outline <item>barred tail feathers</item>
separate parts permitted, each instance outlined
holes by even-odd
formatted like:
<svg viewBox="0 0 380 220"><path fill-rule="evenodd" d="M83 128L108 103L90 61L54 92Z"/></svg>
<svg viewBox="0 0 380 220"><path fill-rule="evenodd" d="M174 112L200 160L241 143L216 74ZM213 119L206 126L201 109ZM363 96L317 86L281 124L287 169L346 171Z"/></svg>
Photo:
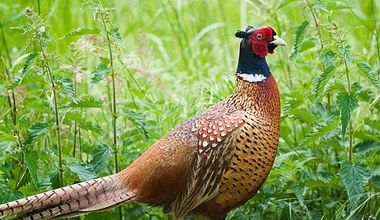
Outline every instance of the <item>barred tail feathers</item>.
<svg viewBox="0 0 380 220"><path fill-rule="evenodd" d="M127 189L119 184L118 179L113 175L96 179L64 187L39 194L4 204L0 205L0 218L11 215L22 213L19 219L42 219L69 216L74 216L92 211L108 209L134 200L135 196Z"/></svg>

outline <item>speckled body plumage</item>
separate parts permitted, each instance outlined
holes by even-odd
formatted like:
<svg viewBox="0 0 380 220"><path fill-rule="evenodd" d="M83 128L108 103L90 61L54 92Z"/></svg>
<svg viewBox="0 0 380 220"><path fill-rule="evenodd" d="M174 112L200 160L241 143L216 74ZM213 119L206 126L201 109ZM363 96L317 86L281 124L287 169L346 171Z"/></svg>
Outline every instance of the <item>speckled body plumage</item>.
<svg viewBox="0 0 380 220"><path fill-rule="evenodd" d="M230 210L244 203L255 194L264 182L273 164L278 146L279 130L280 106L278 90L274 78L271 77L260 83L250 83L237 79L236 89L233 95L225 101L219 104L227 107L231 111L235 111L242 112L241 117L244 122L241 126L236 135L236 141L232 151L233 155L230 161L228 170L222 177L218 196L201 206L195 211L213 217L214 219L219 218L223 219L227 213L226 210ZM264 97L261 93L265 90Z"/></svg>
<svg viewBox="0 0 380 220"><path fill-rule="evenodd" d="M184 123L172 131L150 149L131 165L131 169L119 174L120 178L125 180L125 184L136 190L137 200L153 205L159 205L163 204L179 216L187 215L193 213L202 215L206 212L214 218L218 217L223 218L227 212L224 210L230 210L245 202L256 193L265 180L273 164L278 143L280 110L279 93L274 78L272 77L260 83L250 83L237 78L236 89L231 96L197 117ZM152 188L152 183L141 184L145 179L154 179L158 188ZM151 171L147 178L146 172L138 174L133 168ZM175 197L169 198L160 195L178 195ZM176 174L178 175L159 176L166 173ZM156 195L154 201L150 201L152 195ZM168 187L172 193L164 192ZM184 185L187 190L181 191ZM193 168L186 171L186 167ZM183 182L178 181L187 179Z"/></svg>
<svg viewBox="0 0 380 220"><path fill-rule="evenodd" d="M19 219L34 219L73 216L121 205L131 201L141 202L154 206L162 205L165 212L173 212L174 216L179 217L191 215L200 215L215 219L224 219L230 210L244 203L256 193L267 177L273 164L277 149L279 136L280 104L279 92L275 81L269 70L265 61L265 53L272 52L276 46L268 45L268 49L264 50L262 40L266 39L270 43L275 42L275 32L270 27L251 31L247 38L242 41L237 75L236 88L231 96L200 115L183 123L171 131L144 153L124 170L110 176L58 189L5 204L0 205L0 217L20 213L27 213ZM256 56L252 49L256 40L251 37L261 34L272 34L258 39L262 54ZM261 77L253 77L254 81L250 81L240 75L243 74L259 74ZM241 59L248 62L248 66L240 63Z"/></svg>

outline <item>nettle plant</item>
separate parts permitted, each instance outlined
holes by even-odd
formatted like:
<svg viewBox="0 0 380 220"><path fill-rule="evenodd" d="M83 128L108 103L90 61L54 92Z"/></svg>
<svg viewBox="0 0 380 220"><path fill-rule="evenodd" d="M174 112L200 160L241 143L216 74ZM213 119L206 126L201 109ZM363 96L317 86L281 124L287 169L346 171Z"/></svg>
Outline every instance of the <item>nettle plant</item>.
<svg viewBox="0 0 380 220"><path fill-rule="evenodd" d="M2 57L2 67L4 71L3 94L5 96L2 119L6 123L1 126L2 132L1 138L4 161L1 174L6 178L1 178L1 188L3 192L0 197L1 202L8 201L30 193L35 186L39 192L50 187L56 188L79 180L82 181L95 178L102 172L110 173L120 171L119 146L132 142L144 147L149 137L146 128L146 120L143 114L137 113L135 101L143 98L143 90L128 68L120 50L124 43L118 29L114 27L110 20L111 9L105 7L98 1L84 1L83 8L89 8L95 27L90 28L86 27L74 29L58 39L52 39L49 33L51 27L46 21L46 15L42 15L29 7L24 13L27 19L26 24L18 27L27 40L24 53L13 61L8 47L6 50L6 56ZM69 56L60 54L54 46L55 41L71 39L79 36L80 38L68 45ZM132 101L125 104L118 104L117 97L132 97ZM131 150L129 155L131 160L138 155L141 150ZM131 129L119 129L117 123L117 119L124 126ZM93 69L87 69L88 63L97 63ZM106 163L113 156L113 164ZM123 85L128 83L128 91ZM128 74L121 75L122 71Z"/></svg>

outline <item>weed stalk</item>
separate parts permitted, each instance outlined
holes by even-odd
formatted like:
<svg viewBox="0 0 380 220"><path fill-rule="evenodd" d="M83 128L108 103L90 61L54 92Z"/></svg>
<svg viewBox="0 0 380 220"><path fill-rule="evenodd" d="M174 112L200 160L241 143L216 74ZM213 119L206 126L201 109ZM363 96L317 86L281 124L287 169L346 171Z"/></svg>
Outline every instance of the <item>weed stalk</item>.
<svg viewBox="0 0 380 220"><path fill-rule="evenodd" d="M114 153L115 167L115 171L118 172L120 171L119 165L117 135L117 129L116 124L118 116L117 113L116 92L115 74L114 65L114 58L113 54L111 37L110 37L108 29L106 22L107 19L105 13L107 13L103 10L102 9L103 13L99 13L101 22L101 24L105 33L107 44L109 54L111 77L111 87L112 99L110 107L112 118L112 122L113 144ZM119 218L121 220L123 215L122 212L122 208L118 206L118 210ZM98 4L101 5L100 1Z"/></svg>
<svg viewBox="0 0 380 220"><path fill-rule="evenodd" d="M58 163L59 181L61 188L63 185L63 175L62 156L62 152L61 135L59 110L57 94L57 87L54 81L53 74L51 69L48 63L48 59L45 51L41 42L40 40L39 45L41 49L41 52L45 61L43 65L44 65L44 71L46 71L50 80L51 85L53 94L53 100L54 108L55 122L57 139L58 155Z"/></svg>
<svg viewBox="0 0 380 220"><path fill-rule="evenodd" d="M348 94L352 95L352 89L351 85L350 72L348 64L347 59L343 58L345 75L347 83L347 90ZM349 160L352 161L353 145L353 131L352 120L350 120L349 125L348 133L349 139ZM336 30L338 38L338 45L340 48L344 48L345 47L344 42L344 38L343 40L341 34L338 30L338 26L334 23L333 24L333 28Z"/></svg>
<svg viewBox="0 0 380 220"><path fill-rule="evenodd" d="M8 97L7 96L12 121L13 129L13 133L17 140L17 144L22 153L21 154L21 159L19 172L17 176L15 187L15 189L18 189L20 185L20 181L23 171L24 173L25 162L24 153L22 152L23 148L23 146L17 125L17 108L15 92L13 88L9 90ZM9 68L12 68L12 61L9 52L3 27L1 24L0 27L1 27L2 39L4 47L7 57ZM12 81L11 77L5 63L1 59L2 66L4 70L4 82L8 81L8 82Z"/></svg>
<svg viewBox="0 0 380 220"><path fill-rule="evenodd" d="M57 93L57 86L54 80L53 72L50 67L49 62L51 59L50 55L45 49L46 45L43 44L44 39L43 34L46 34L44 28L42 24L41 11L38 12L38 16L34 16L32 11L27 12L27 16L33 23L33 25L39 25L33 28L38 30L40 32L36 40L40 49L43 58L42 63L42 69L44 73L47 73L48 77L52 90L53 96L54 114L56 130L57 142L58 166L59 184L61 187L64 185L63 176L62 154L61 133L61 126L60 122L59 109ZM37 1L39 5L39 0Z"/></svg>

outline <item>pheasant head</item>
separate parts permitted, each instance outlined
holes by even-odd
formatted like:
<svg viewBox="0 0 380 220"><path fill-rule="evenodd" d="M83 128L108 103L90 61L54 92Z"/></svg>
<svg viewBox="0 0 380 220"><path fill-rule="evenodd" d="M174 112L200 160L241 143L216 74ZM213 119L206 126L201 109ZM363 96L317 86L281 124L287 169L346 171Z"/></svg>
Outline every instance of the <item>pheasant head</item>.
<svg viewBox="0 0 380 220"><path fill-rule="evenodd" d="M239 62L238 63L237 74L248 81L253 82L258 82L264 80L270 76L270 71L268 66L265 60L266 55L269 53L273 53L275 49L278 45L286 46L285 41L279 37L277 35L273 28L269 26L264 27L260 28L254 28L249 25L245 31L238 31L235 36L242 39L240 46Z"/></svg>
<svg viewBox="0 0 380 220"><path fill-rule="evenodd" d="M246 30L247 31L238 31L235 35L236 37L243 38L242 42L241 47L246 48L247 48L251 47L254 54L263 58L269 53L273 53L275 48L279 45L287 46L284 40L278 37L276 33L272 27L268 26L262 28L258 28L256 29L251 26L248 26Z"/></svg>

